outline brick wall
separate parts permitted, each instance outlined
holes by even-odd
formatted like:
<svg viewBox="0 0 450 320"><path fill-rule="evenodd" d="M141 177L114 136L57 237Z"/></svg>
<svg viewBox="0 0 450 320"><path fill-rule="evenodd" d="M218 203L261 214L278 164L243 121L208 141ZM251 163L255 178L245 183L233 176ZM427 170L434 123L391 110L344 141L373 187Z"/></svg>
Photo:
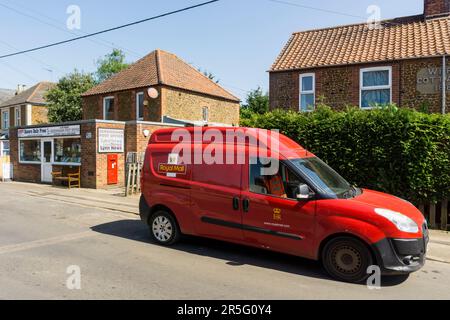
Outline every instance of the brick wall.
<svg viewBox="0 0 450 320"><path fill-rule="evenodd" d="M21 118L20 125L22 126L26 125L27 117L28 110L27 105L20 105L16 106L4 108L0 109L3 111L9 110L9 124L10 128L14 127L16 122L16 107L20 109L20 114ZM31 109L32 114L31 115L31 125L43 124L48 123L48 108L45 106L32 106ZM0 123L3 125L3 122Z"/></svg>
<svg viewBox="0 0 450 320"><path fill-rule="evenodd" d="M450 12L450 0L425 0L424 3L424 12L425 16L433 16L445 14Z"/></svg>
<svg viewBox="0 0 450 320"><path fill-rule="evenodd" d="M32 106L31 111L32 109L32 115L31 117L32 125L49 123L48 122L48 108L45 106Z"/></svg>
<svg viewBox="0 0 450 320"><path fill-rule="evenodd" d="M39 183L41 180L41 166L33 164L19 164L19 160L18 143L19 143L16 129L10 129L10 160L13 165L13 170L14 180L18 181L27 182Z"/></svg>
<svg viewBox="0 0 450 320"><path fill-rule="evenodd" d="M160 94L157 99L151 99L148 95L146 88L124 91L115 93L88 97L83 97L83 120L99 119L103 119L103 98L113 96L115 100L115 121L133 121L137 120L136 111L136 97L137 93L143 92L146 103L144 107L144 121L153 122L161 122L162 115L169 116L178 119L197 121L201 121L203 117L202 111L204 107L209 107L210 122L215 122L229 124L239 124L239 104L227 100L167 87L157 86L156 88Z"/></svg>
<svg viewBox="0 0 450 320"><path fill-rule="evenodd" d="M203 108L208 106L209 112L209 122L222 123L232 125L238 125L240 120L239 103L189 92L178 89L165 87L162 92L163 114L170 117L177 119L196 121L203 121Z"/></svg>
<svg viewBox="0 0 450 320"><path fill-rule="evenodd" d="M86 97L83 97L82 107L83 109L83 120L104 119L103 110L103 102L105 97L114 97L114 112L115 116L113 120L118 121L133 121L137 120L136 99L136 95L139 93L144 93L144 100L147 105L144 106L144 121L161 121L161 96L156 99L151 99L148 95L147 88L142 88L131 90L118 92L110 94L99 95ZM159 92L161 90L157 88Z"/></svg>
<svg viewBox="0 0 450 320"><path fill-rule="evenodd" d="M320 68L299 71L277 72L270 73L270 103L271 109L281 108L299 111L299 78L301 73L315 73L316 77L316 103L321 101L337 110L341 110L348 106L359 106L360 102L360 70L366 68L385 66L392 66L392 102L402 107L410 107L419 110L427 109L433 112L441 112L441 106L442 96L441 92L430 94L426 94L422 93L417 90L417 75L420 69L431 67L437 68L439 73L442 68L442 59L423 59L399 61L395 62ZM450 89L447 95L447 106L450 106ZM450 82L450 72L449 77Z"/></svg>
<svg viewBox="0 0 450 320"><path fill-rule="evenodd" d="M91 143L86 146L83 150L87 152L87 156L86 161L82 164L89 169L93 170L94 166L91 162L94 158L88 154L95 154L95 175L96 183L95 188L99 189L108 187L107 175L108 173L108 154L102 153L98 153L98 141L97 137L99 128L108 129L120 129L125 130L125 124L117 123L118 124L100 123L96 123L95 128L95 132L93 132L93 138L91 139ZM126 153L118 153L118 184L115 186L125 186L125 157ZM93 188L95 186L89 186L89 188Z"/></svg>
<svg viewBox="0 0 450 320"><path fill-rule="evenodd" d="M103 119L102 102L102 97L96 96L91 96L87 97L83 97L82 100L82 109L83 113L82 118L84 120L99 119Z"/></svg>

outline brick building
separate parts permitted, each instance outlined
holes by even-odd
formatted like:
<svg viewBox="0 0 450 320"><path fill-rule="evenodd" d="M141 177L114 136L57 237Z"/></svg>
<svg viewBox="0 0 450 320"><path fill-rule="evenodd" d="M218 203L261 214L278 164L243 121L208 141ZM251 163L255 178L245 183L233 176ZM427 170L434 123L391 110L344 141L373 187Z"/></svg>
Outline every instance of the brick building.
<svg viewBox="0 0 450 320"><path fill-rule="evenodd" d="M369 109L375 106L394 103L402 107L407 107L439 113L449 113L450 89L450 0L424 0L424 14L393 19L371 24L365 23L299 32L294 33L271 68L270 73L270 104L272 109L281 108L303 111L310 111L320 101L340 111L347 106L358 106L363 109Z"/></svg>
<svg viewBox="0 0 450 320"><path fill-rule="evenodd" d="M56 84L48 82L41 82L26 90L24 90L20 85L14 95L8 95L9 99L4 99L0 104L0 156L7 155L9 154L9 129L14 127L38 124L48 122L47 113L47 103L45 99L46 92Z"/></svg>
<svg viewBox="0 0 450 320"><path fill-rule="evenodd" d="M239 125L239 99L205 76L200 72L173 54L160 50L156 50L121 72L97 86L83 95L83 119L97 119L121 121L136 121L169 122L176 121L214 123L229 125Z"/></svg>
<svg viewBox="0 0 450 320"><path fill-rule="evenodd" d="M156 50L126 69L85 93L82 97L83 103L83 121L58 124L47 124L25 123L10 130L10 150L14 176L14 180L41 183L53 183L52 173L64 171L79 171L81 176L81 186L87 188L105 188L109 186L124 186L126 178L126 161L128 153L145 152L151 133L158 129L170 127L184 127L188 125L220 125L230 126L239 124L239 100L195 69L174 55L160 50Z"/></svg>
<svg viewBox="0 0 450 320"><path fill-rule="evenodd" d="M11 160L15 181L39 183L52 183L52 172L63 171L67 169L73 172L80 168L82 187L98 189L110 186L125 186L125 164L127 152L144 151L148 143L149 136L142 133L146 132L150 133L158 129L168 127L185 127L181 125L168 125L157 123L143 123L97 120L83 120L83 121L55 124L46 124L12 128L10 133L11 155ZM108 181L108 155L116 155L117 180Z"/></svg>

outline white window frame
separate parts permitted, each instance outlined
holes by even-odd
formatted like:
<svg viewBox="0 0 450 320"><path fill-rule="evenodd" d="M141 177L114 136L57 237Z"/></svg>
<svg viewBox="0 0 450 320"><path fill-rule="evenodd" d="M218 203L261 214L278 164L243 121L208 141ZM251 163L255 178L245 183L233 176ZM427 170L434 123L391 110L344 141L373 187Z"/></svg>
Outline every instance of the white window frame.
<svg viewBox="0 0 450 320"><path fill-rule="evenodd" d="M21 126L22 118L22 116L21 107L15 107L14 111L15 115L14 113L15 120L14 118L15 126L17 127Z"/></svg>
<svg viewBox="0 0 450 320"><path fill-rule="evenodd" d="M107 96L109 97L104 97L103 100L103 119L109 121L113 121L109 119L106 119L106 101L109 100L113 100L115 103L115 97L113 96Z"/></svg>
<svg viewBox="0 0 450 320"><path fill-rule="evenodd" d="M0 157L5 156L5 154L4 154L6 150L8 151L8 155L10 155L10 144L9 140L1 140L0 143ZM5 148L5 143L8 143L9 145L9 149Z"/></svg>
<svg viewBox="0 0 450 320"><path fill-rule="evenodd" d="M8 130L10 127L10 110L8 109L1 111L1 128L5 130ZM7 115L6 119L7 118L8 119L6 127L5 124L5 115Z"/></svg>
<svg viewBox="0 0 450 320"><path fill-rule="evenodd" d="M145 107L144 100L145 96L144 92L138 92L136 95L136 117L137 121L143 121L144 119L144 113ZM142 117L139 117L139 99L142 95L143 99L143 112Z"/></svg>
<svg viewBox="0 0 450 320"><path fill-rule="evenodd" d="M66 139L80 139L80 143L81 141L81 136L65 136L61 137L54 137L52 143L52 159L51 164L55 166L72 166L74 167L81 166L81 161L80 163L70 162L56 162L55 159L55 140Z"/></svg>
<svg viewBox="0 0 450 320"><path fill-rule="evenodd" d="M34 164L38 165L42 164L42 158L43 156L42 151L43 153L42 146L42 139L40 138L21 138L19 139L18 140L18 155L19 163L22 164ZM38 161L22 161L21 158L21 154L20 156L21 149L20 145L21 141L39 141L39 146L41 154L40 155L40 160Z"/></svg>
<svg viewBox="0 0 450 320"><path fill-rule="evenodd" d="M373 107L364 107L362 106L363 94L362 96L363 91L381 90L385 90L389 89L390 91L390 103L392 103L392 66L382 66L380 67L364 68L360 70L360 86L359 90L360 100L359 105L361 110L370 110L375 108ZM365 72L373 72L376 71L388 71L389 73L389 83L388 85L376 86L365 87L363 86L363 82L364 78L363 77Z"/></svg>
<svg viewBox="0 0 450 320"><path fill-rule="evenodd" d="M311 112L315 110L316 104L315 106L316 96L316 74L314 73L303 73L305 74L300 74L299 79L299 111L302 112ZM301 98L303 94L312 94L314 98L314 108L311 110L303 110L302 107L301 102L302 104L302 100ZM312 90L310 90L302 91L302 84L303 78L307 78L308 77L312 77Z"/></svg>
<svg viewBox="0 0 450 320"><path fill-rule="evenodd" d="M208 123L209 121L209 117L210 115L209 110L210 112L209 107L205 106L203 107L202 108L202 118L203 122ZM205 117L205 110L206 112L206 120Z"/></svg>
<svg viewBox="0 0 450 320"><path fill-rule="evenodd" d="M26 164L41 165L43 162L43 156L42 142L44 141L48 141L52 140L52 151L51 160L50 164L54 166L67 166L76 167L81 166L81 163L58 162L55 162L54 158L55 152L55 146L54 144L55 140L60 139L81 139L81 136L64 136L60 137L56 137L28 138L20 138L18 141L18 155L19 163L22 164ZM39 143L41 150L41 159L38 161L22 161L20 155L20 142L23 141L39 141Z"/></svg>

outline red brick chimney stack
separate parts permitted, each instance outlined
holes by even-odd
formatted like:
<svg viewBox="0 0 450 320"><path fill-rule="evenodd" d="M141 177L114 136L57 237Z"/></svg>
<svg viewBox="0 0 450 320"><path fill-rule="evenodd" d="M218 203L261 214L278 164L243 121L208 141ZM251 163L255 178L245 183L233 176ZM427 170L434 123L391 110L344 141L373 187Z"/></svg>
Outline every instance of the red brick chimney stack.
<svg viewBox="0 0 450 320"><path fill-rule="evenodd" d="M424 12L425 18L430 18L448 15L450 15L450 0L425 0L424 3Z"/></svg>

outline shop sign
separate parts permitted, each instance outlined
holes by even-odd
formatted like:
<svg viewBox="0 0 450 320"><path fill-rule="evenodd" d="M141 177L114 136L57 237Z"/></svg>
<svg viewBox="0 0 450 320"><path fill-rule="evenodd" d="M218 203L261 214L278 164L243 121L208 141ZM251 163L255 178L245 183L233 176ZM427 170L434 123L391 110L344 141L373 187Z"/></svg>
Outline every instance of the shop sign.
<svg viewBox="0 0 450 320"><path fill-rule="evenodd" d="M75 136L80 136L80 125L70 125L68 126L62 126L46 127L32 128L18 129L18 137L21 138L49 137Z"/></svg>
<svg viewBox="0 0 450 320"><path fill-rule="evenodd" d="M99 153L124 153L124 130L120 129L99 129L98 134L98 139Z"/></svg>
<svg viewBox="0 0 450 320"><path fill-rule="evenodd" d="M418 71L417 76L417 90L422 94L437 94L441 92L442 84L442 68L438 67L426 67L428 68L423 68ZM447 89L445 90L450 90L450 69L447 69Z"/></svg>

